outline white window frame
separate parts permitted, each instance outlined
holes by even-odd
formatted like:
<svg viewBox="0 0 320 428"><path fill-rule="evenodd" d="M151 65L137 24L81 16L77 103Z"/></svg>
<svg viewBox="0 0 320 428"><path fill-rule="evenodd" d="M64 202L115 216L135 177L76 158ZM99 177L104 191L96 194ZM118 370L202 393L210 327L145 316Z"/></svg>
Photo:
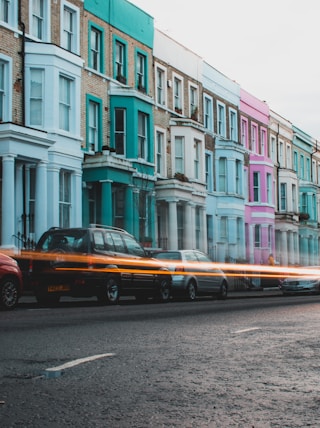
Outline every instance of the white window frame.
<svg viewBox="0 0 320 428"><path fill-rule="evenodd" d="M260 154L264 156L265 156L265 150L266 140L267 132L265 128L262 128L260 131L260 145L259 143L260 150Z"/></svg>
<svg viewBox="0 0 320 428"><path fill-rule="evenodd" d="M51 42L50 36L51 22L51 11L50 0L30 0L29 5L29 20L30 36L37 40L41 40L43 42ZM34 22L34 6L37 1L43 1L43 17L35 17L37 19L42 19L42 33L43 33L41 37L37 34L35 29Z"/></svg>
<svg viewBox="0 0 320 428"><path fill-rule="evenodd" d="M276 137L273 135L271 135L270 138L270 151L269 155L273 162L274 161L275 163L276 159Z"/></svg>
<svg viewBox="0 0 320 428"><path fill-rule="evenodd" d="M222 102L217 101L217 132L220 136L225 138L226 136L226 108L225 104L221 103Z"/></svg>
<svg viewBox="0 0 320 428"><path fill-rule="evenodd" d="M287 210L287 183L280 183L280 212L286 212Z"/></svg>
<svg viewBox="0 0 320 428"><path fill-rule="evenodd" d="M157 63L155 65L155 75L156 89L155 87L156 93L156 104L162 106L166 106L167 102L167 69L164 67ZM158 72L162 73L159 80L159 76Z"/></svg>
<svg viewBox="0 0 320 428"><path fill-rule="evenodd" d="M194 84L189 82L188 84L189 86L189 116L198 121L199 107L198 90L198 86Z"/></svg>
<svg viewBox="0 0 320 428"><path fill-rule="evenodd" d="M209 130L209 131L214 132L213 109L213 98L206 94L204 94L203 99L203 119L204 127Z"/></svg>
<svg viewBox="0 0 320 428"><path fill-rule="evenodd" d="M237 112L235 109L229 108L229 130L230 140L234 142L237 142L238 140L238 133L237 116Z"/></svg>
<svg viewBox="0 0 320 428"><path fill-rule="evenodd" d="M213 156L212 152L208 151L206 151L205 154L205 177L206 187L208 191L208 192L212 192L213 188Z"/></svg>
<svg viewBox="0 0 320 428"><path fill-rule="evenodd" d="M184 83L183 77L177 74L173 73L172 78L173 76L173 110L180 114L183 114L184 110L184 93L183 89ZM178 89L177 91L175 90Z"/></svg>
<svg viewBox="0 0 320 428"><path fill-rule="evenodd" d="M160 176L164 177L166 174L166 133L164 129L157 127L155 127L155 157L156 171L158 176Z"/></svg>
<svg viewBox="0 0 320 428"><path fill-rule="evenodd" d="M66 1L61 2L60 24L61 34L60 33L61 42L61 46L65 49L73 53L78 54L80 53L80 12L79 8L72 4ZM64 19L65 11L68 11L71 15L71 19L72 29L66 29ZM70 46L65 44L66 32L70 40Z"/></svg>
<svg viewBox="0 0 320 428"><path fill-rule="evenodd" d="M0 0L0 21L1 25L17 28L18 22L17 20L18 16L18 0ZM6 18L4 15L5 12L4 8L6 5Z"/></svg>
<svg viewBox="0 0 320 428"><path fill-rule="evenodd" d="M8 57L4 55L0 54L0 63L3 68L3 81L0 85L3 86L2 91L2 118L0 118L3 122L8 122L12 121L12 86L13 88L12 79L12 58Z"/></svg>
<svg viewBox="0 0 320 428"><path fill-rule="evenodd" d="M272 204L272 175L269 173L267 173L266 176L266 184L267 202L268 204Z"/></svg>
<svg viewBox="0 0 320 428"><path fill-rule="evenodd" d="M59 129L66 132L71 132L74 128L74 120L73 116L74 106L74 93L75 89L74 87L75 83L74 79L67 75L63 73L59 73L59 95L58 99L59 107ZM61 93L65 96L66 92L61 86L62 80L68 83L69 87L68 88L69 93L67 94L67 98L61 98ZM61 119L62 110L67 113L67 127L62 124L62 117ZM65 118L64 116L63 121L65 124Z"/></svg>
<svg viewBox="0 0 320 428"><path fill-rule="evenodd" d="M185 140L184 136L178 135L180 136L175 136L174 144L175 142L174 151L174 160L175 164L174 165L174 169L175 173L179 173L184 174L185 172Z"/></svg>
<svg viewBox="0 0 320 428"><path fill-rule="evenodd" d="M201 141L196 139L194 139L194 177L196 180L200 180L201 178L201 162L200 164L201 156Z"/></svg>
<svg viewBox="0 0 320 428"><path fill-rule="evenodd" d="M241 175L242 167L242 162L238 159L236 159L235 164L235 187L236 193L237 195L241 195L242 174Z"/></svg>
<svg viewBox="0 0 320 428"><path fill-rule="evenodd" d="M30 75L29 82L30 85L29 90L29 116L28 125L34 127L38 127L42 128L44 125L44 116L45 94L45 70L37 67L32 67L29 71ZM42 85L39 89L40 94L33 91L32 78L33 72L37 72L36 71L41 73L41 78L38 84ZM40 107L39 122L34 121L34 118L32 114L33 110L32 105L35 104Z"/></svg>
<svg viewBox="0 0 320 428"><path fill-rule="evenodd" d="M218 174L219 174L218 179L218 183L219 187L217 191L226 193L227 191L227 158L224 156L223 156L219 158L218 163Z"/></svg>

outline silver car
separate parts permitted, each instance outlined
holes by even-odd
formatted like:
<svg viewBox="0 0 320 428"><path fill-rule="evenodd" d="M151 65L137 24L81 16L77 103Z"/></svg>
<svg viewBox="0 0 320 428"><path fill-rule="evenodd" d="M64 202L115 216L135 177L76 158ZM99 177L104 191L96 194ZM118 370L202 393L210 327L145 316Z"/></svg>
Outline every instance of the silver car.
<svg viewBox="0 0 320 428"><path fill-rule="evenodd" d="M320 292L320 272L319 277L315 276L290 277L289 277L280 282L279 287L283 294L296 294L300 293L309 294L316 294Z"/></svg>
<svg viewBox="0 0 320 428"><path fill-rule="evenodd" d="M226 299L228 291L228 282L224 273L220 270L215 268L213 263L207 255L197 250L170 250L166 251L157 251L152 253L152 257L158 259L162 260L166 263L166 267L172 272L172 287L171 291L173 296L181 295L186 297L190 300L195 300L197 295L206 295L217 296L221 299Z"/></svg>

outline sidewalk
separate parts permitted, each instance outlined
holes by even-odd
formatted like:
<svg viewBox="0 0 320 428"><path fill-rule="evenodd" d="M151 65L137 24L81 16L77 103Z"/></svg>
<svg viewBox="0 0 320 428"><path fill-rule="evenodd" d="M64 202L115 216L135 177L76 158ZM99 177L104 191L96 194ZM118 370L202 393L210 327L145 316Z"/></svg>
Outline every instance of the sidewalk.
<svg viewBox="0 0 320 428"><path fill-rule="evenodd" d="M267 297L278 296L282 296L282 294L281 290L277 287L269 287L267 288L254 288L243 290L229 290L228 294L228 298L238 298Z"/></svg>

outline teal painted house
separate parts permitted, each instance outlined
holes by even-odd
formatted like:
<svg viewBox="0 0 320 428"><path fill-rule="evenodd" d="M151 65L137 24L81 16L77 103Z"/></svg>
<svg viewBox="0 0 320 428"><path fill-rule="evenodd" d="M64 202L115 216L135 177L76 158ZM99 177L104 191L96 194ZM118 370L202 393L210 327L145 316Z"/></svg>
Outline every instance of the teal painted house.
<svg viewBox="0 0 320 428"><path fill-rule="evenodd" d="M83 172L83 210L84 224L95 223L124 228L144 244L153 245L155 233L154 219L155 215L154 189L155 177L154 152L153 85L152 68L154 28L153 18L132 4L124 0L85 0L84 5L87 17L86 30L88 34L87 60L84 72L83 87L85 96L86 122L86 140L83 145L85 156Z"/></svg>
<svg viewBox="0 0 320 428"><path fill-rule="evenodd" d="M312 137L307 134L297 127L293 126L293 168L297 175L299 180L299 242L300 264L304 266L311 265L319 265L319 243L318 220L318 183L317 185L318 175L317 167L319 160L317 159L318 154Z"/></svg>

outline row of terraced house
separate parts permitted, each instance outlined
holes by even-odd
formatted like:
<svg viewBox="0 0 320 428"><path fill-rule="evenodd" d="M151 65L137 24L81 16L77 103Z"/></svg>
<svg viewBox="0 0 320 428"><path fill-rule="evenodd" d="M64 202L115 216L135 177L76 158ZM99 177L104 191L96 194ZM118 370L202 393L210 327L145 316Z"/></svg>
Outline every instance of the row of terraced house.
<svg viewBox="0 0 320 428"><path fill-rule="evenodd" d="M1 228L0 243L2 247L20 247L37 240L49 227L79 227L93 223L125 228L145 246L168 249L197 248L206 252L216 261L247 261L251 263L266 263L270 253L274 254L277 262L284 265L318 265L319 239L320 153L315 139L275 112L270 107L213 67L196 54L155 28L153 17L126 0L0 0L0 198Z"/></svg>

